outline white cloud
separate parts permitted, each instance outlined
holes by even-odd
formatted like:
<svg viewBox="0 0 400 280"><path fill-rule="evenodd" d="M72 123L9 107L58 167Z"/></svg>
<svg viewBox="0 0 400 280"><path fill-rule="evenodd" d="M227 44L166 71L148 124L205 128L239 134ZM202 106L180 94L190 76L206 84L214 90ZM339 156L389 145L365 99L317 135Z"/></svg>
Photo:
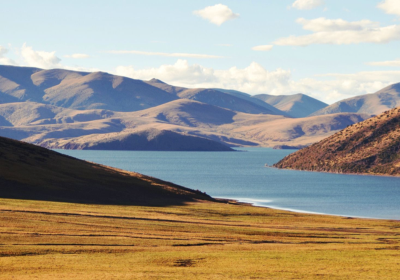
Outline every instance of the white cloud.
<svg viewBox="0 0 400 280"><path fill-rule="evenodd" d="M324 4L324 1L322 0L296 0L292 5L292 7L301 10L308 10L313 9L320 6Z"/></svg>
<svg viewBox="0 0 400 280"><path fill-rule="evenodd" d="M336 19L332 20L321 17L316 19L309 20L302 18L297 19L296 22L302 25L303 29L315 32L323 32L346 31L360 31L366 29L371 29L380 27L378 22L373 22L369 20L364 20L353 22L349 22L342 19Z"/></svg>
<svg viewBox="0 0 400 280"><path fill-rule="evenodd" d="M382 9L383 10L388 14L392 14L399 15L400 17L400 1L398 0L386 0L378 4L378 8Z"/></svg>
<svg viewBox="0 0 400 280"><path fill-rule="evenodd" d="M17 61L16 61L4 56L9 53L9 50L2 46L0 46L0 64L6 65L27 66L48 69L56 68L65 69L76 71L83 71L88 72L101 71L97 68L90 68L78 66L69 66L61 64L61 59L56 56L54 52L38 51L34 50L31 46L27 46L25 42L21 48L12 48L14 55L18 57Z"/></svg>
<svg viewBox="0 0 400 280"><path fill-rule="evenodd" d="M400 67L400 59L396 59L398 60L388 61L372 62L367 63L368 65L377 66L385 66Z"/></svg>
<svg viewBox="0 0 400 280"><path fill-rule="evenodd" d="M210 22L219 26L225 22L239 17L239 14L233 13L233 11L227 6L222 4L218 4L213 6L209 6L201 10L194 11L193 13L209 21Z"/></svg>
<svg viewBox="0 0 400 280"><path fill-rule="evenodd" d="M271 71L264 69L260 64L253 62L247 67L242 69L235 67L223 70L216 70L212 68L207 68L197 64L190 64L185 60L179 59L175 64L169 65L162 65L158 68L140 69L136 69L132 66L120 66L116 68L115 74L129 77L137 79L148 80L155 78L162 80L173 85L191 88L222 88L238 90L252 94L265 93L276 95L285 94L293 94L301 92L309 95L326 102L331 103L346 98L357 95L371 93L377 91L390 84L395 83L400 81L400 71L386 71L364 72L352 74L327 74L299 80L293 80L290 70L278 69Z"/></svg>
<svg viewBox="0 0 400 280"><path fill-rule="evenodd" d="M5 65L16 65L16 64L13 60L3 56L7 53L8 53L8 49L2 46L0 46L0 64Z"/></svg>
<svg viewBox="0 0 400 280"><path fill-rule="evenodd" d="M64 57L69 58L80 59L89 58L90 56L86 54L82 54L76 53L77 54L68 55L64 55Z"/></svg>
<svg viewBox="0 0 400 280"><path fill-rule="evenodd" d="M224 58L221 56L203 54L199 54L181 53L173 53L155 52L139 51L135 50L131 50L127 51L128 50L123 50L121 51L107 51L107 53L118 54L135 54L151 56L158 56L173 57L177 57L196 58Z"/></svg>
<svg viewBox="0 0 400 280"><path fill-rule="evenodd" d="M252 48L252 50L259 51L268 51L272 50L273 46L274 45L259 45L261 46L256 46Z"/></svg>
<svg viewBox="0 0 400 280"><path fill-rule="evenodd" d="M323 18L319 18L311 20L301 18L296 21L303 26L303 29L313 31L314 33L308 35L287 37L276 40L273 44L280 45L303 46L314 44L335 44L339 45L344 44L373 43L387 43L396 40L400 40L400 25L394 25L382 27L377 23L367 20L353 22L349 22L341 19L332 20Z"/></svg>
<svg viewBox="0 0 400 280"><path fill-rule="evenodd" d="M153 68L137 70L132 67L134 66L120 66L116 68L115 74L129 77L137 79L148 80L152 78L156 78L181 85L206 84L216 82L216 78L214 76L214 70L211 68L206 68L202 66L196 64L190 65L187 60L178 59L176 63L172 65L162 65L157 68Z"/></svg>
<svg viewBox="0 0 400 280"><path fill-rule="evenodd" d="M179 59L174 65L162 65L157 68L153 68L137 70L130 66L121 66L117 67L115 74L129 77L137 79L148 80L152 78L156 78L172 84L191 88L200 87L212 87L229 88L254 93L260 93L265 91L270 92L278 92L280 85L285 84L290 77L290 71L279 69L272 71L267 71L260 65L254 62L244 69L240 69L236 67L232 67L227 70L215 70L212 68L207 68L197 64L189 64L187 60Z"/></svg>
<svg viewBox="0 0 400 280"><path fill-rule="evenodd" d="M24 65L28 66L37 67L41 68L48 69L59 67L61 67L60 62L62 60L55 55L55 51L51 52L39 51L35 51L32 47L28 46L24 43L20 51L20 54L23 60L24 64Z"/></svg>
<svg viewBox="0 0 400 280"><path fill-rule="evenodd" d="M2 56L8 52L8 49L4 48L6 47L0 46L0 57L4 57Z"/></svg>

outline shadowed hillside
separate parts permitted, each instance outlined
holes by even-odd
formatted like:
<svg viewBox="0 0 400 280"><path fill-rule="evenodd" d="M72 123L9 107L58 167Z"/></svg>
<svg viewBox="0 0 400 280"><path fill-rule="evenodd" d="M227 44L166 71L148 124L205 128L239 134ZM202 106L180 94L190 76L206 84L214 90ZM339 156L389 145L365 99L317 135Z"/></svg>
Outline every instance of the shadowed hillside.
<svg viewBox="0 0 400 280"><path fill-rule="evenodd" d="M5 138L0 137L0 198L11 198L69 202L100 204L152 205L163 205L180 204L198 199L208 200L212 199L203 193L150 177L136 173L125 171L80 160L29 144Z"/></svg>
<svg viewBox="0 0 400 280"><path fill-rule="evenodd" d="M400 107L385 112L380 115L350 126L343 130L309 147L293 153L274 165L275 167L282 168L305 170L334 172L345 173L356 173L390 175L400 175Z"/></svg>
<svg viewBox="0 0 400 280"><path fill-rule="evenodd" d="M135 150L158 151L232 151L234 150L222 143L201 137L181 134L176 132L165 130L160 130L151 128L144 130L136 131L132 132L128 131L121 133L110 133L105 137L100 137L97 135L89 135L77 138L57 139L49 139L38 143L40 146L53 149L104 150Z"/></svg>

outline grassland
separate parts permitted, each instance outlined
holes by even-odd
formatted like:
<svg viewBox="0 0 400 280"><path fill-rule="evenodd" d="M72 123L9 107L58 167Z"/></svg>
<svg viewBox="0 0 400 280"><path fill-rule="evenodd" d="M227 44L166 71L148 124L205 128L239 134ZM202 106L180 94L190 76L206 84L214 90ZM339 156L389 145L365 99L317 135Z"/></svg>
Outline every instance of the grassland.
<svg viewBox="0 0 400 280"><path fill-rule="evenodd" d="M0 279L400 279L400 221L357 219L330 216L303 214L250 206L211 202L190 202L185 204L164 207L81 204L10 199L0 199Z"/></svg>

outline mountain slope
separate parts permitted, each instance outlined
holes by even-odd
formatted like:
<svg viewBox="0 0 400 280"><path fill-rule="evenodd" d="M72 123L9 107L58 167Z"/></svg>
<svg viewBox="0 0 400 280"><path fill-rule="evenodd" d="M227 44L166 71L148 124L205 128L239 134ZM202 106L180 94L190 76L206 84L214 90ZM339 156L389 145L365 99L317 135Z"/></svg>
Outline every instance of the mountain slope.
<svg viewBox="0 0 400 280"><path fill-rule="evenodd" d="M53 148L86 148L113 142L107 146L117 148L123 146L130 149L139 149L131 145L123 144L125 137L153 139L140 136L153 130L174 132L180 135L161 133L158 137L167 137L166 143L171 143L171 139L179 139L179 149L192 150L188 147L189 143L200 148L197 144L202 143L201 150L214 150L222 143L229 145L269 146L282 145L308 145L322 139L351 124L364 120L368 115L346 113L304 118L287 118L283 116L263 114L246 114L191 100L179 99L159 106L135 112L115 112L104 110L73 110L31 102L21 103L13 103L0 105L0 121L5 123L0 128L0 136L8 137ZM194 141L188 136L195 136L215 141L213 145L204 141ZM162 141L154 142L166 148ZM154 146L155 151L161 149Z"/></svg>
<svg viewBox="0 0 400 280"><path fill-rule="evenodd" d="M273 166L280 168L286 168L304 170L323 171L345 173L354 173L396 175L400 175L400 107L385 112L380 115L350 126L343 130L307 148L303 149L288 156Z"/></svg>
<svg viewBox="0 0 400 280"><path fill-rule="evenodd" d="M259 99L279 109L280 110L285 112L294 117L298 118L305 117L319 110L328 106L329 105L325 103L306 95L299 93L300 94L288 95L282 95L276 96L265 94L261 94L253 96L253 98Z"/></svg>
<svg viewBox="0 0 400 280"><path fill-rule="evenodd" d="M198 199L210 200L211 198L203 193L133 172L129 172L83 161L48 150L34 145L23 143L18 141L0 137L0 197L5 198L44 200L82 203L105 204L150 205L163 205L180 204Z"/></svg>
<svg viewBox="0 0 400 280"><path fill-rule="evenodd" d="M239 115L234 118L235 122L231 124L224 125L220 127L220 131L225 131L231 135L245 135L246 139L250 139L255 142L259 143L263 146L272 147L278 145L287 145L294 146L305 145L307 146L331 135L347 126L364 120L369 117L368 115L345 113L340 114L333 114L324 116L300 118L283 118L255 119L254 117L252 122L250 122L251 118L244 115Z"/></svg>
<svg viewBox="0 0 400 280"><path fill-rule="evenodd" d="M188 99L197 101L220 107L235 111L253 114L262 114L283 115L288 116L287 114L272 106L251 98L242 93L242 95L234 94L226 90L214 89L207 89L199 88L191 89L180 87L171 86L157 79L152 79L146 83L159 88L171 94L183 99Z"/></svg>
<svg viewBox="0 0 400 280"><path fill-rule="evenodd" d="M100 72L86 73L60 69L43 70L41 69L0 65L0 102L2 103L30 101L53 105L60 107L83 110L88 109L104 109L116 111L136 111L159 105L179 98L157 88L141 81Z"/></svg>
<svg viewBox="0 0 400 280"><path fill-rule="evenodd" d="M363 95L358 96L339 101L312 114L313 116L343 112L348 112L363 113L371 115L377 115L387 110L400 106L400 82L389 86L375 93Z"/></svg>

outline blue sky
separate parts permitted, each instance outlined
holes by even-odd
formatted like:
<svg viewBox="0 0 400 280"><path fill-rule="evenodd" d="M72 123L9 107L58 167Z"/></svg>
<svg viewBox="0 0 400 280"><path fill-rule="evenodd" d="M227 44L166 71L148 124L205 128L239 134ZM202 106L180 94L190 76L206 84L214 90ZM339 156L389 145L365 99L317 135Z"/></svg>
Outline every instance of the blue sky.
<svg viewBox="0 0 400 280"><path fill-rule="evenodd" d="M6 64L44 68L62 68L86 71L103 71L145 80L155 77L171 84L189 87L218 87L240 90L248 93L289 94L302 92L329 103L352 96L373 92L392 83L400 82L400 0L394 0L323 0L209 1L117 1L17 1L2 1L0 52L0 64Z"/></svg>

